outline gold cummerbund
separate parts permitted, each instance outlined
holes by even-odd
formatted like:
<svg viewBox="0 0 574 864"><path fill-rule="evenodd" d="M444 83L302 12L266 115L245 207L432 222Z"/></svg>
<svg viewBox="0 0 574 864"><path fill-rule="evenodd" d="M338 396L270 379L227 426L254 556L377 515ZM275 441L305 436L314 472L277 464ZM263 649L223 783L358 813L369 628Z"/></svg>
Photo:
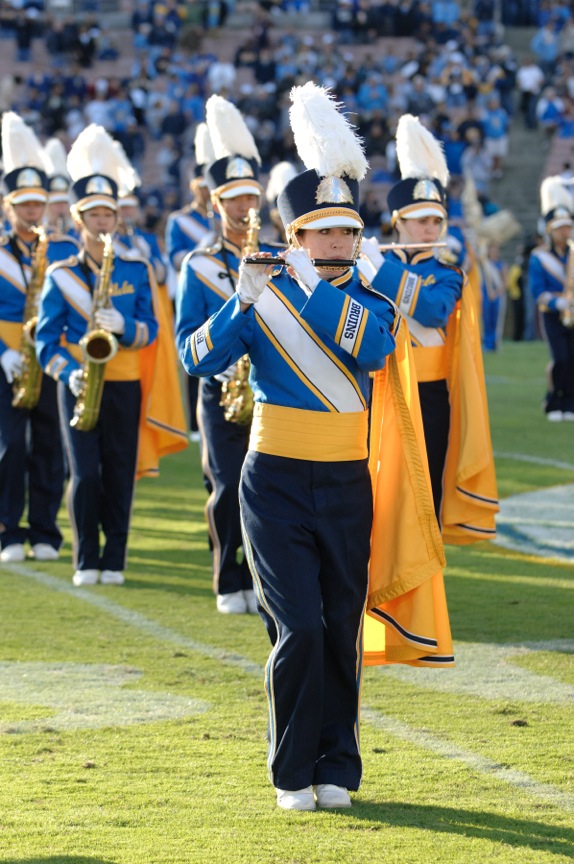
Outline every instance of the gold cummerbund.
<svg viewBox="0 0 574 864"><path fill-rule="evenodd" d="M20 350L21 344L23 326L22 322L0 321L0 339L10 348L14 350Z"/></svg>
<svg viewBox="0 0 574 864"><path fill-rule="evenodd" d="M441 380L447 378L448 365L446 345L429 347L416 346L413 351L418 382L427 382Z"/></svg>
<svg viewBox="0 0 574 864"><path fill-rule="evenodd" d="M138 351L123 350L119 347L116 354L106 365L104 376L104 381L126 381L137 380L141 377L139 353ZM79 345L65 342L64 346L79 364L83 364L84 360L83 354Z"/></svg>
<svg viewBox="0 0 574 864"><path fill-rule="evenodd" d="M249 449L267 454L308 461L328 462L333 461L353 461L367 458L368 411L345 413L322 412L292 408L264 403L255 403L251 431Z"/></svg>

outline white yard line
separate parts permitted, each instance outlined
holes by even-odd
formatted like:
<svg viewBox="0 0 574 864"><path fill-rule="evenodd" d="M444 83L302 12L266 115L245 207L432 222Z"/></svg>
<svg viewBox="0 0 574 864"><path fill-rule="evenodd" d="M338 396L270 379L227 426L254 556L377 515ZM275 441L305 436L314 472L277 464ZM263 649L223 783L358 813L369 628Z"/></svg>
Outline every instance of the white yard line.
<svg viewBox="0 0 574 864"><path fill-rule="evenodd" d="M384 715L365 706L361 710L361 717L374 726L414 745L432 752L442 757L463 763L476 773L491 776L542 801L549 803L563 811L574 812L574 796L550 784L541 783L523 772L508 768L434 736L422 730L418 730L399 720ZM34 580L49 590L55 590L92 605L124 623L161 641L191 650L222 663L235 666L250 675L262 679L263 671L261 666L239 655L196 641L158 623L137 612L128 609L106 597L88 590L75 588L62 580L23 565L12 565L6 570ZM540 650L549 650L545 647L553 643L536 643Z"/></svg>

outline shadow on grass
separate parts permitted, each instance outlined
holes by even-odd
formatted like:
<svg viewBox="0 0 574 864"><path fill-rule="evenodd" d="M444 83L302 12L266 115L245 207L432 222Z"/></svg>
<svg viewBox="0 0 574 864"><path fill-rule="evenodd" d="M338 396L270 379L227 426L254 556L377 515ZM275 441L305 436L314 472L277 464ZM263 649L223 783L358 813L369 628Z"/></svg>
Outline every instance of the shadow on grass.
<svg viewBox="0 0 574 864"><path fill-rule="evenodd" d="M415 828L439 833L452 834L506 844L513 847L528 847L536 850L571 856L574 851L574 830L564 826L557 826L531 820L515 819L490 812L451 808L434 805L421 805L398 802L382 803L363 799L354 803L352 814L355 819L403 828ZM364 829L373 830L372 823Z"/></svg>

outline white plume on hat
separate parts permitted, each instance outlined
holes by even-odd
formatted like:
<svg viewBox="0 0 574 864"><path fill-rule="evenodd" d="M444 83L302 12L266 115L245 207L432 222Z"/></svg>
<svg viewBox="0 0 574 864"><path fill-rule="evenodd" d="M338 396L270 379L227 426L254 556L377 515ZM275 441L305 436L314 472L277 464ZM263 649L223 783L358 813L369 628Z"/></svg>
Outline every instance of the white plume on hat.
<svg viewBox="0 0 574 864"><path fill-rule="evenodd" d="M118 194L120 198L128 195L141 185L141 177L128 158L122 145L119 141L114 140L113 144L116 151L117 160L116 164L119 178L118 189Z"/></svg>
<svg viewBox="0 0 574 864"><path fill-rule="evenodd" d="M265 194L268 204L274 204L278 196L282 191L290 180L297 175L297 168L290 162L286 161L282 161L273 166L270 172Z"/></svg>
<svg viewBox="0 0 574 864"><path fill-rule="evenodd" d="M52 137L46 143L44 147L44 160L48 176L57 175L69 176L67 166L67 153L63 143L58 137Z"/></svg>
<svg viewBox="0 0 574 864"><path fill-rule="evenodd" d="M560 206L565 207L571 214L573 205L572 194L565 185L561 177L557 176L550 176L543 180L540 188L541 208L542 215L544 216L554 209Z"/></svg>
<svg viewBox="0 0 574 864"><path fill-rule="evenodd" d="M305 85L292 88L290 95L292 104L290 110L290 122L299 156L308 170L315 169L320 177L334 176L339 177L346 176L359 181L363 179L369 167L363 151L362 142L355 132L353 127L339 110L339 105L326 88L320 87L308 81Z"/></svg>
<svg viewBox="0 0 574 864"><path fill-rule="evenodd" d="M254 159L261 165L261 159L255 141L240 112L231 102L214 93L206 102L206 122L216 159L237 155L249 160Z"/></svg>
<svg viewBox="0 0 574 864"><path fill-rule="evenodd" d="M417 178L437 179L446 190L449 178L449 173L442 146L432 134L420 122L418 118L406 113L400 117L397 125L396 140L396 149L398 162L402 179Z"/></svg>
<svg viewBox="0 0 574 864"><path fill-rule="evenodd" d="M74 182L93 174L101 174L114 180L120 187L121 183L120 170L120 158L113 139L103 127L96 124L91 124L78 135L71 148L67 160L68 173Z"/></svg>
<svg viewBox="0 0 574 864"><path fill-rule="evenodd" d="M208 165L214 162L216 158L208 127L206 123L199 123L196 129L194 140L194 146L196 162L198 166Z"/></svg>
<svg viewBox="0 0 574 864"><path fill-rule="evenodd" d="M9 111L3 114L2 119L1 135L4 171L7 174L21 167L30 166L45 172L46 168L43 156L43 150L40 142L32 128L28 126L18 114Z"/></svg>

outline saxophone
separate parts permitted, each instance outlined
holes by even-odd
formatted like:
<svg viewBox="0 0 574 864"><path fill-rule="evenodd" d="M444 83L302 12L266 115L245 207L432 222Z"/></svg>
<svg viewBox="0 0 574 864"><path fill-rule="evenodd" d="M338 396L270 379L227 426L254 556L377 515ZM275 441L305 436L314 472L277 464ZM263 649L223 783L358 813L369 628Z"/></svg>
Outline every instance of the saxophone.
<svg viewBox="0 0 574 864"><path fill-rule="evenodd" d="M224 416L225 420L241 425L247 425L251 423L253 412L253 394L249 385L250 360L246 353L237 362L233 368L233 377L223 382L222 387L220 404L224 409ZM252 207L248 214L249 224L242 250L242 258L256 253L259 248L258 238L261 223L258 211Z"/></svg>
<svg viewBox="0 0 574 864"><path fill-rule="evenodd" d="M91 431L95 426L98 419L103 391L104 382L105 364L114 357L118 349L118 343L114 334L96 326L95 316L98 310L110 307L110 283L113 259L112 234L104 235L104 246L102 263L94 291L91 313L87 331L79 343L83 353L82 380L81 389L75 404L73 416L69 425L80 431Z"/></svg>
<svg viewBox="0 0 574 864"><path fill-rule="evenodd" d="M14 377L12 407L31 409L35 407L39 401L43 372L37 358L35 347L35 332L38 320L38 304L47 265L47 251L48 239L42 227L36 229L38 238L32 261L32 268L30 282L27 288L20 348L22 359L22 371Z"/></svg>

